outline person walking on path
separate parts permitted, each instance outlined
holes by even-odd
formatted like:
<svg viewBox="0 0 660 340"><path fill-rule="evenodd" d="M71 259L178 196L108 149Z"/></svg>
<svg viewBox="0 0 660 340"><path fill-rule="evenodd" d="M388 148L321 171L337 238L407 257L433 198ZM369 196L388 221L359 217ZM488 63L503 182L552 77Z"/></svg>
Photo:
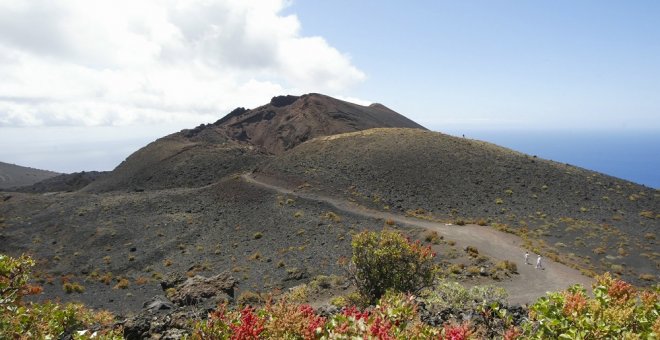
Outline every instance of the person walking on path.
<svg viewBox="0 0 660 340"><path fill-rule="evenodd" d="M543 269L542 264L542 260L541 255L538 255L537 261L536 264L536 269Z"/></svg>
<svg viewBox="0 0 660 340"><path fill-rule="evenodd" d="M529 257L529 253L526 251L524 256L525 264L528 265L530 264L528 259Z"/></svg>

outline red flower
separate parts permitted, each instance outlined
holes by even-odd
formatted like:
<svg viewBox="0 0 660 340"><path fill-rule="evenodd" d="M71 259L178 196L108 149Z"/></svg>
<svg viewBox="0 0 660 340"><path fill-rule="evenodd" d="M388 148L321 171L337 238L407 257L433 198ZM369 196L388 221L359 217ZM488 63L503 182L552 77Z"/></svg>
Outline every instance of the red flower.
<svg viewBox="0 0 660 340"><path fill-rule="evenodd" d="M259 339L259 335L263 332L264 328L264 320L260 318L254 313L254 309L248 306L244 308L241 312L241 317L240 324L236 325L230 325L233 333L231 340L246 340Z"/></svg>
<svg viewBox="0 0 660 340"><path fill-rule="evenodd" d="M352 317L357 321L362 320L360 319L367 320L369 316L369 312L367 311L362 312L359 310L354 306L350 306L342 311L343 316Z"/></svg>
<svg viewBox="0 0 660 340"><path fill-rule="evenodd" d="M377 338L383 340L394 340L395 338L389 334L390 329L392 328L392 324L388 320L384 320L379 316L374 319L372 324L369 329L369 335Z"/></svg>
<svg viewBox="0 0 660 340"><path fill-rule="evenodd" d="M450 340L467 340L471 332L468 325L464 323L465 324L459 325L444 325L444 335L443 339Z"/></svg>
<svg viewBox="0 0 660 340"><path fill-rule="evenodd" d="M635 293L635 290L632 285L624 281L620 280L613 280L613 281L608 289L608 295L616 300L625 301L629 300Z"/></svg>

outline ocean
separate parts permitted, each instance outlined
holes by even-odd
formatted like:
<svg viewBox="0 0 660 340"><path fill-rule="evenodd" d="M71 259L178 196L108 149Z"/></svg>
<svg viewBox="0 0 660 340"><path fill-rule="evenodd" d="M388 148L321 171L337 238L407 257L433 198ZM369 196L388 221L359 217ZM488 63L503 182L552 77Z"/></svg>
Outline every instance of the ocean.
<svg viewBox="0 0 660 340"><path fill-rule="evenodd" d="M638 132L618 131L614 132L538 131L495 131L431 128L444 133L486 141L531 155L577 166L645 185L656 189L660 188L660 132ZM0 161L38 168L62 172L68 172L98 170L111 170L132 153L152 141L177 130L168 126L159 128L145 129L125 127L49 128L3 128L0 134Z"/></svg>
<svg viewBox="0 0 660 340"><path fill-rule="evenodd" d="M543 158L584 168L627 180L656 189L660 189L660 132L588 132L566 131L557 132L539 131L467 131L463 132L453 131L449 134L460 136L465 133L466 138L472 138L489 142L521 152Z"/></svg>

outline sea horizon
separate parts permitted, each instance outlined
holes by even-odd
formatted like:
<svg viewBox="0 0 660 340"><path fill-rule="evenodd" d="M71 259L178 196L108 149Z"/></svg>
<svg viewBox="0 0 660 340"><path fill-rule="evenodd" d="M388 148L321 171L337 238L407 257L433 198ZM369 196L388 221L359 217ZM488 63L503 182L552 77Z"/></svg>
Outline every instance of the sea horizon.
<svg viewBox="0 0 660 340"><path fill-rule="evenodd" d="M556 162L563 163L623 179L655 189L660 189L660 133L652 131L525 131L519 130L505 131L467 130L463 133L457 133L461 130L454 129L446 132L454 135L488 142L520 152Z"/></svg>
<svg viewBox="0 0 660 340"><path fill-rule="evenodd" d="M432 128L432 130L456 136L484 141L537 157L571 165L619 178L656 189L660 188L660 134L652 131L571 131L475 130L455 128L449 129ZM117 134L111 128L101 127L84 128L42 127L34 129L33 133L26 133L25 128L3 128L4 133L0 137L0 161L29 167L66 173L85 171L111 171L131 154L157 139L180 129L172 127L164 127L147 133L131 127L120 127ZM48 134L53 136L48 143L35 141L24 137L34 134Z"/></svg>

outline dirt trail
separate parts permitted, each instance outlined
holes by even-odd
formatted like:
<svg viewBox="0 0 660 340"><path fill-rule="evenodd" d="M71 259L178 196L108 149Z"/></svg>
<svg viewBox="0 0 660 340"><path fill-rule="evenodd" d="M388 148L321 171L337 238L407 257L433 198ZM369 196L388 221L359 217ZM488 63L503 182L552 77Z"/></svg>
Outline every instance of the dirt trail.
<svg viewBox="0 0 660 340"><path fill-rule="evenodd" d="M503 281L495 284L506 289L509 294L510 303L516 304L531 303L547 292L560 290L578 282L588 288L594 280L583 275L578 271L543 257L544 270L535 269L535 265L525 265L524 260L525 249L520 246L521 242L520 238L514 235L501 232L485 226L472 225L458 226L412 218L390 213L366 208L345 200L325 196L314 193L304 192L289 189L265 182L255 178L250 174L245 174L241 176L246 182L284 194L295 196L303 199L323 202L329 204L342 211L367 217L381 219L390 219L402 225L418 227L436 231L447 238L455 241L460 250L469 245L476 247L480 253L497 260L508 260L517 264L519 274L514 276L512 280ZM530 263L536 264L536 254L530 254Z"/></svg>

